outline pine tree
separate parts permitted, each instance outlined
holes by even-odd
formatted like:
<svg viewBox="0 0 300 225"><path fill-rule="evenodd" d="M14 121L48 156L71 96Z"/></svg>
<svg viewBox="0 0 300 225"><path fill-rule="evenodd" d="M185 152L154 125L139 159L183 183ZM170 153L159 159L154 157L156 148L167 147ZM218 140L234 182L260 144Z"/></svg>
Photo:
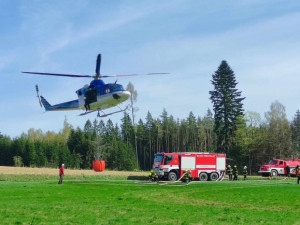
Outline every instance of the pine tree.
<svg viewBox="0 0 300 225"><path fill-rule="evenodd" d="M125 111L124 113L124 117L122 119L121 130L122 128L122 136L124 141L126 142L127 146L132 145L133 147L134 141L134 129L131 120L129 116Z"/></svg>
<svg viewBox="0 0 300 225"><path fill-rule="evenodd" d="M150 112L148 111L146 118L146 124L145 124L147 140L148 140L147 144L148 148L147 150L148 154L147 160L149 164L148 169L151 168L153 161L152 161L154 153L154 151L152 151L153 147L153 141L154 143L153 136L154 136L153 134L154 120Z"/></svg>
<svg viewBox="0 0 300 225"><path fill-rule="evenodd" d="M291 123L292 137L292 141L295 149L299 158L300 154L300 112L298 109L296 113L296 114L292 122Z"/></svg>
<svg viewBox="0 0 300 225"><path fill-rule="evenodd" d="M210 98L213 104L215 124L214 130L217 136L217 151L220 152L228 153L231 146L231 139L233 136L236 129L236 121L238 116L243 114L243 106L242 101L245 99L241 97L241 92L236 89L237 84L234 73L226 61L223 60L220 65L217 71L212 76L212 80L211 82L214 86L214 90L209 92L211 96Z"/></svg>

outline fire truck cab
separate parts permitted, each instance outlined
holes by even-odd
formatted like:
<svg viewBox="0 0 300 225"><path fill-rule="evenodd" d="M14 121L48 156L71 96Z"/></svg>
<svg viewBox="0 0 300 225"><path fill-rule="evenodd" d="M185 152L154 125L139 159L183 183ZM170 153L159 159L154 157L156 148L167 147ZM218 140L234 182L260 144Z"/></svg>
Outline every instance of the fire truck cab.
<svg viewBox="0 0 300 225"><path fill-rule="evenodd" d="M286 168L288 164L290 168L290 175L296 175L296 171L295 169L300 162L300 159L291 159L287 160L279 159L271 159L268 164L260 166L260 170L257 172L259 173L263 176L270 176L275 177L279 175L287 175L287 171Z"/></svg>
<svg viewBox="0 0 300 225"><path fill-rule="evenodd" d="M226 154L206 153L195 152L169 153L165 153L164 152L155 154L153 166L153 171L158 174L161 179L166 179L170 181L175 181L179 179L183 175L185 170L191 170L191 176L202 181L210 180L214 181L218 179L222 173L225 173L226 163Z"/></svg>

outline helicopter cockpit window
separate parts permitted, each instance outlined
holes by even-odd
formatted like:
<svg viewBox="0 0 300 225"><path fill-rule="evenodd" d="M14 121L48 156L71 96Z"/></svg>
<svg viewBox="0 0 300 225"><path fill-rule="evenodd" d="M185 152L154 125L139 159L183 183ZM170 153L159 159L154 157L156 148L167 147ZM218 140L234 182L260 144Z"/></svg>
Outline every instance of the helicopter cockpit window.
<svg viewBox="0 0 300 225"><path fill-rule="evenodd" d="M105 88L105 94L108 94L110 92L109 88Z"/></svg>
<svg viewBox="0 0 300 225"><path fill-rule="evenodd" d="M120 91L124 91L124 89L122 85L116 84L109 84L109 88L111 92Z"/></svg>
<svg viewBox="0 0 300 225"><path fill-rule="evenodd" d="M82 92L80 91L78 91L78 96L81 96L82 94Z"/></svg>

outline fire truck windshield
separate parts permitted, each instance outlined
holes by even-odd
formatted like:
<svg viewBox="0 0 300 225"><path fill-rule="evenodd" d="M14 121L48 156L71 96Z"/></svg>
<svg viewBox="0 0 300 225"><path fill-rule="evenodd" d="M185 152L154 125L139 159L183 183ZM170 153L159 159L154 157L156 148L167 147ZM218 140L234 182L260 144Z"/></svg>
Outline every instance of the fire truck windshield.
<svg viewBox="0 0 300 225"><path fill-rule="evenodd" d="M161 154L156 154L154 160L154 162L162 162L163 160L163 155Z"/></svg>
<svg viewBox="0 0 300 225"><path fill-rule="evenodd" d="M274 160L270 160L272 161L269 161L268 165L276 165L277 163L278 162Z"/></svg>

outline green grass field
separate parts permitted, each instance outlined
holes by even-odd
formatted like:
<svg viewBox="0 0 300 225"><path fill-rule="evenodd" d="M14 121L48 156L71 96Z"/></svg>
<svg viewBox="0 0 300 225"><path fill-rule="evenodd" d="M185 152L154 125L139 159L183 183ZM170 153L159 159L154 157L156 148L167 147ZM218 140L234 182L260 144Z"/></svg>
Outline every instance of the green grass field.
<svg viewBox="0 0 300 225"><path fill-rule="evenodd" d="M58 177L56 176L0 175L0 224L300 224L300 185L297 185L295 179L282 181L278 180L258 180L231 182L226 181L218 182L197 182L184 187L180 183L176 185L170 185L148 184L141 180L137 182L118 177L80 176L66 177L63 185L57 185Z"/></svg>

